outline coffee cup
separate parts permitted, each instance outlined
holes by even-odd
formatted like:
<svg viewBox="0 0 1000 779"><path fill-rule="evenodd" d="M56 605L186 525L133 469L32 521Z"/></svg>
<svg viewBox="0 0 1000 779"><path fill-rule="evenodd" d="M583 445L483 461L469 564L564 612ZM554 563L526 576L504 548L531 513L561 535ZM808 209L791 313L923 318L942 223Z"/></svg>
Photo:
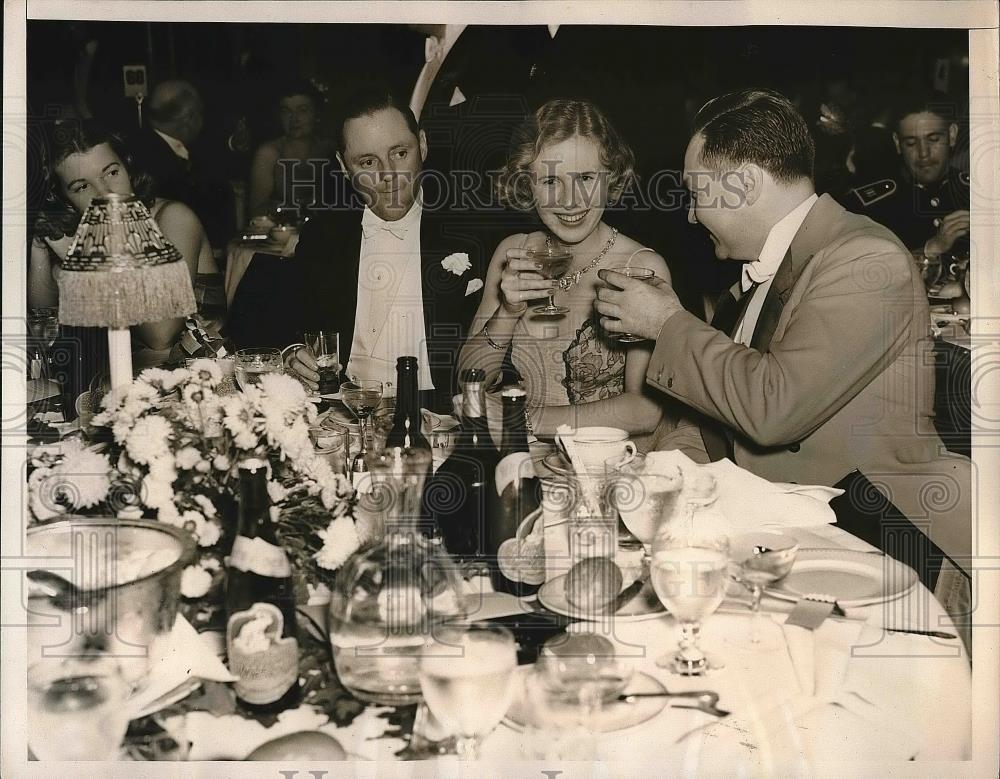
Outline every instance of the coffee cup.
<svg viewBox="0 0 1000 779"><path fill-rule="evenodd" d="M572 436L572 445L582 465L589 471L598 471L603 473L605 460L619 456L621 462L628 462L636 456L636 445L628 439L628 432L614 427L579 427ZM563 452L567 454L565 444L557 434L556 440Z"/></svg>

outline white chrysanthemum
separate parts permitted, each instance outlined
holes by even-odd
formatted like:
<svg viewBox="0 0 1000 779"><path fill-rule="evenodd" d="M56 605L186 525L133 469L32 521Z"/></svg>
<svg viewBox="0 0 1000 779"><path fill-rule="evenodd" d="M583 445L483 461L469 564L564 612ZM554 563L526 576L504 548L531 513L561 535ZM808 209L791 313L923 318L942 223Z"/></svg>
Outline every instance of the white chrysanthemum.
<svg viewBox="0 0 1000 779"><path fill-rule="evenodd" d="M221 527L218 522L213 520L203 519L197 528L197 536L199 546L208 547L215 545L221 537Z"/></svg>
<svg viewBox="0 0 1000 779"><path fill-rule="evenodd" d="M45 521L65 513L65 507L57 503L53 480L58 478L53 468L39 468L34 471L28 479L29 501L29 507L34 518L38 521Z"/></svg>
<svg viewBox="0 0 1000 779"><path fill-rule="evenodd" d="M136 462L144 465L169 455L169 439L172 431L169 421L162 416L152 415L138 420L126 438L126 448L130 457Z"/></svg>
<svg viewBox="0 0 1000 779"><path fill-rule="evenodd" d="M303 412L309 400L304 387L299 381L285 374L273 373L268 373L261 376L260 388L265 397L263 404L267 409L280 414L298 414Z"/></svg>
<svg viewBox="0 0 1000 779"><path fill-rule="evenodd" d="M71 495L73 506L77 508L87 508L95 505L104 500L110 487L110 463L105 455L93 452L85 448L81 441L75 440L66 443L62 464L57 469L65 481L72 484L72 489L68 491Z"/></svg>
<svg viewBox="0 0 1000 779"><path fill-rule="evenodd" d="M207 400L209 396L214 394L211 389L207 386L196 383L189 383L184 386L181 394L185 403L191 410L195 410L201 404Z"/></svg>
<svg viewBox="0 0 1000 779"><path fill-rule="evenodd" d="M334 570L340 567L360 546L360 541L354 524L349 516L344 515L332 521L325 530L319 532L319 536L323 542L323 547L313 556L319 565L330 570Z"/></svg>
<svg viewBox="0 0 1000 779"><path fill-rule="evenodd" d="M215 506L207 496L200 494L194 494L192 498L202 511L206 517L213 517L217 514L217 510Z"/></svg>
<svg viewBox="0 0 1000 779"><path fill-rule="evenodd" d="M223 425L231 434L237 447L241 449L251 449L256 447L259 442L257 434L253 431L254 419L243 396L238 395L226 396L221 401L223 416Z"/></svg>
<svg viewBox="0 0 1000 779"><path fill-rule="evenodd" d="M112 433L117 443L121 444L125 442L132 429L132 422L127 419L120 419L115 421L112 427Z"/></svg>
<svg viewBox="0 0 1000 779"><path fill-rule="evenodd" d="M272 503L278 503L282 501L287 497L288 491L280 482L273 480L267 480L267 491Z"/></svg>
<svg viewBox="0 0 1000 779"><path fill-rule="evenodd" d="M184 528L185 522L172 501L168 501L163 505L158 508L158 520L179 528Z"/></svg>
<svg viewBox="0 0 1000 779"><path fill-rule="evenodd" d="M210 588L212 581L212 574L199 565L194 565L185 567L182 573L180 589L183 597L190 598L198 598L204 596Z"/></svg>
<svg viewBox="0 0 1000 779"><path fill-rule="evenodd" d="M175 457L176 467L182 470L192 470L201 460L201 454L197 449L192 446L185 446L175 453Z"/></svg>
<svg viewBox="0 0 1000 779"><path fill-rule="evenodd" d="M219 454L214 457L212 464L215 469L224 471L229 469L231 464L229 457L223 454Z"/></svg>
<svg viewBox="0 0 1000 779"><path fill-rule="evenodd" d="M172 371L168 371L166 376L163 379L163 388L168 391L171 391L181 383L190 379L191 375L187 369L183 368L179 368Z"/></svg>
<svg viewBox="0 0 1000 779"><path fill-rule="evenodd" d="M209 386L214 388L222 379L222 372L218 365L212 360L206 358L202 358L194 361L189 368L191 374L192 380Z"/></svg>

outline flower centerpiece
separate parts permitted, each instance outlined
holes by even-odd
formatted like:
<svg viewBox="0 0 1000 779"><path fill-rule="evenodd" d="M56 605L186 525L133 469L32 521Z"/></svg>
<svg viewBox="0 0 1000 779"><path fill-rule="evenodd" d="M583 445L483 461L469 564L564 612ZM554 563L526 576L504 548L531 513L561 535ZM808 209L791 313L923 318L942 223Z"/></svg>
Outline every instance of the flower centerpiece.
<svg viewBox="0 0 1000 779"><path fill-rule="evenodd" d="M205 359L175 370L147 369L132 382L109 392L102 401L102 411L93 418L92 426L110 430L108 452L95 452L80 441L68 441L55 452L44 451L32 458L29 480L29 507L32 521L48 521L64 514L146 516L184 528L194 536L202 552L199 562L184 571L181 593L190 598L202 597L221 577L221 559L235 532L235 499L239 491L238 462L244 456L264 457L271 465L268 487L278 536L306 584L331 585L337 568L360 547L365 530L355 522L355 496L350 482L316 454L308 432L318 413L298 380L279 374L263 374L259 384L231 394L219 394L223 374L213 361Z"/></svg>

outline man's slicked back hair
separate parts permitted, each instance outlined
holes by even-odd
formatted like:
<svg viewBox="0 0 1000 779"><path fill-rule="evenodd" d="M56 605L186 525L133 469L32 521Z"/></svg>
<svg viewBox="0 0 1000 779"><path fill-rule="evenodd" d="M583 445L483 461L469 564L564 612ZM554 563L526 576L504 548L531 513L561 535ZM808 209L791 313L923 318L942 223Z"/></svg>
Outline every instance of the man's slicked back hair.
<svg viewBox="0 0 1000 779"><path fill-rule="evenodd" d="M747 89L716 97L700 109L693 122L692 134L702 134L704 141L701 157L703 162L716 168L733 167L749 163L758 165L780 182L789 183L802 178L813 179L815 144L804 119L788 98L774 91L759 89Z"/></svg>

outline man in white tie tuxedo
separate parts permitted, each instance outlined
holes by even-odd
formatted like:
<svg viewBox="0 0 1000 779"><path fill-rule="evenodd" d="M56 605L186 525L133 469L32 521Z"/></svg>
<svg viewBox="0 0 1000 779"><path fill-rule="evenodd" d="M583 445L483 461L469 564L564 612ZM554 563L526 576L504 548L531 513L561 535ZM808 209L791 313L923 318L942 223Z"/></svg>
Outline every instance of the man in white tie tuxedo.
<svg viewBox="0 0 1000 779"><path fill-rule="evenodd" d="M787 98L769 91L746 90L713 99L699 111L685 156L684 181L692 196L688 219L709 231L718 259L744 262L743 277L720 303L710 325L685 311L666 281L648 285L605 270L599 274L613 286L601 290L596 306L608 331L630 331L655 341L646 381L689 407L691 415L660 437L658 449L680 449L701 462L726 458L771 481L834 485L855 469L886 488L896 506L911 520L928 520L930 537L951 555L967 554L970 544L970 467L967 458L945 453L931 421L934 382L933 363L928 359L930 317L921 277L907 250L891 232L869 219L848 212L827 195L816 197L812 179L814 148L806 123ZM938 481L955 501L941 512L927 505L924 494L927 481Z"/></svg>
<svg viewBox="0 0 1000 779"><path fill-rule="evenodd" d="M288 315L301 331L329 328L340 333L341 359L348 376L383 381L390 395L395 390L397 357L409 354L418 358L420 387L426 407L450 411L458 354L481 295L483 271L499 238L482 228L472 235L456 234L450 208L422 200L421 178L427 153L426 139L408 106L386 87L370 86L347 98L342 106L337 157L359 198L348 208L332 208L315 214L303 227L294 260L299 278L299 295ZM314 388L318 380L315 363L304 348L288 349L289 367Z"/></svg>

